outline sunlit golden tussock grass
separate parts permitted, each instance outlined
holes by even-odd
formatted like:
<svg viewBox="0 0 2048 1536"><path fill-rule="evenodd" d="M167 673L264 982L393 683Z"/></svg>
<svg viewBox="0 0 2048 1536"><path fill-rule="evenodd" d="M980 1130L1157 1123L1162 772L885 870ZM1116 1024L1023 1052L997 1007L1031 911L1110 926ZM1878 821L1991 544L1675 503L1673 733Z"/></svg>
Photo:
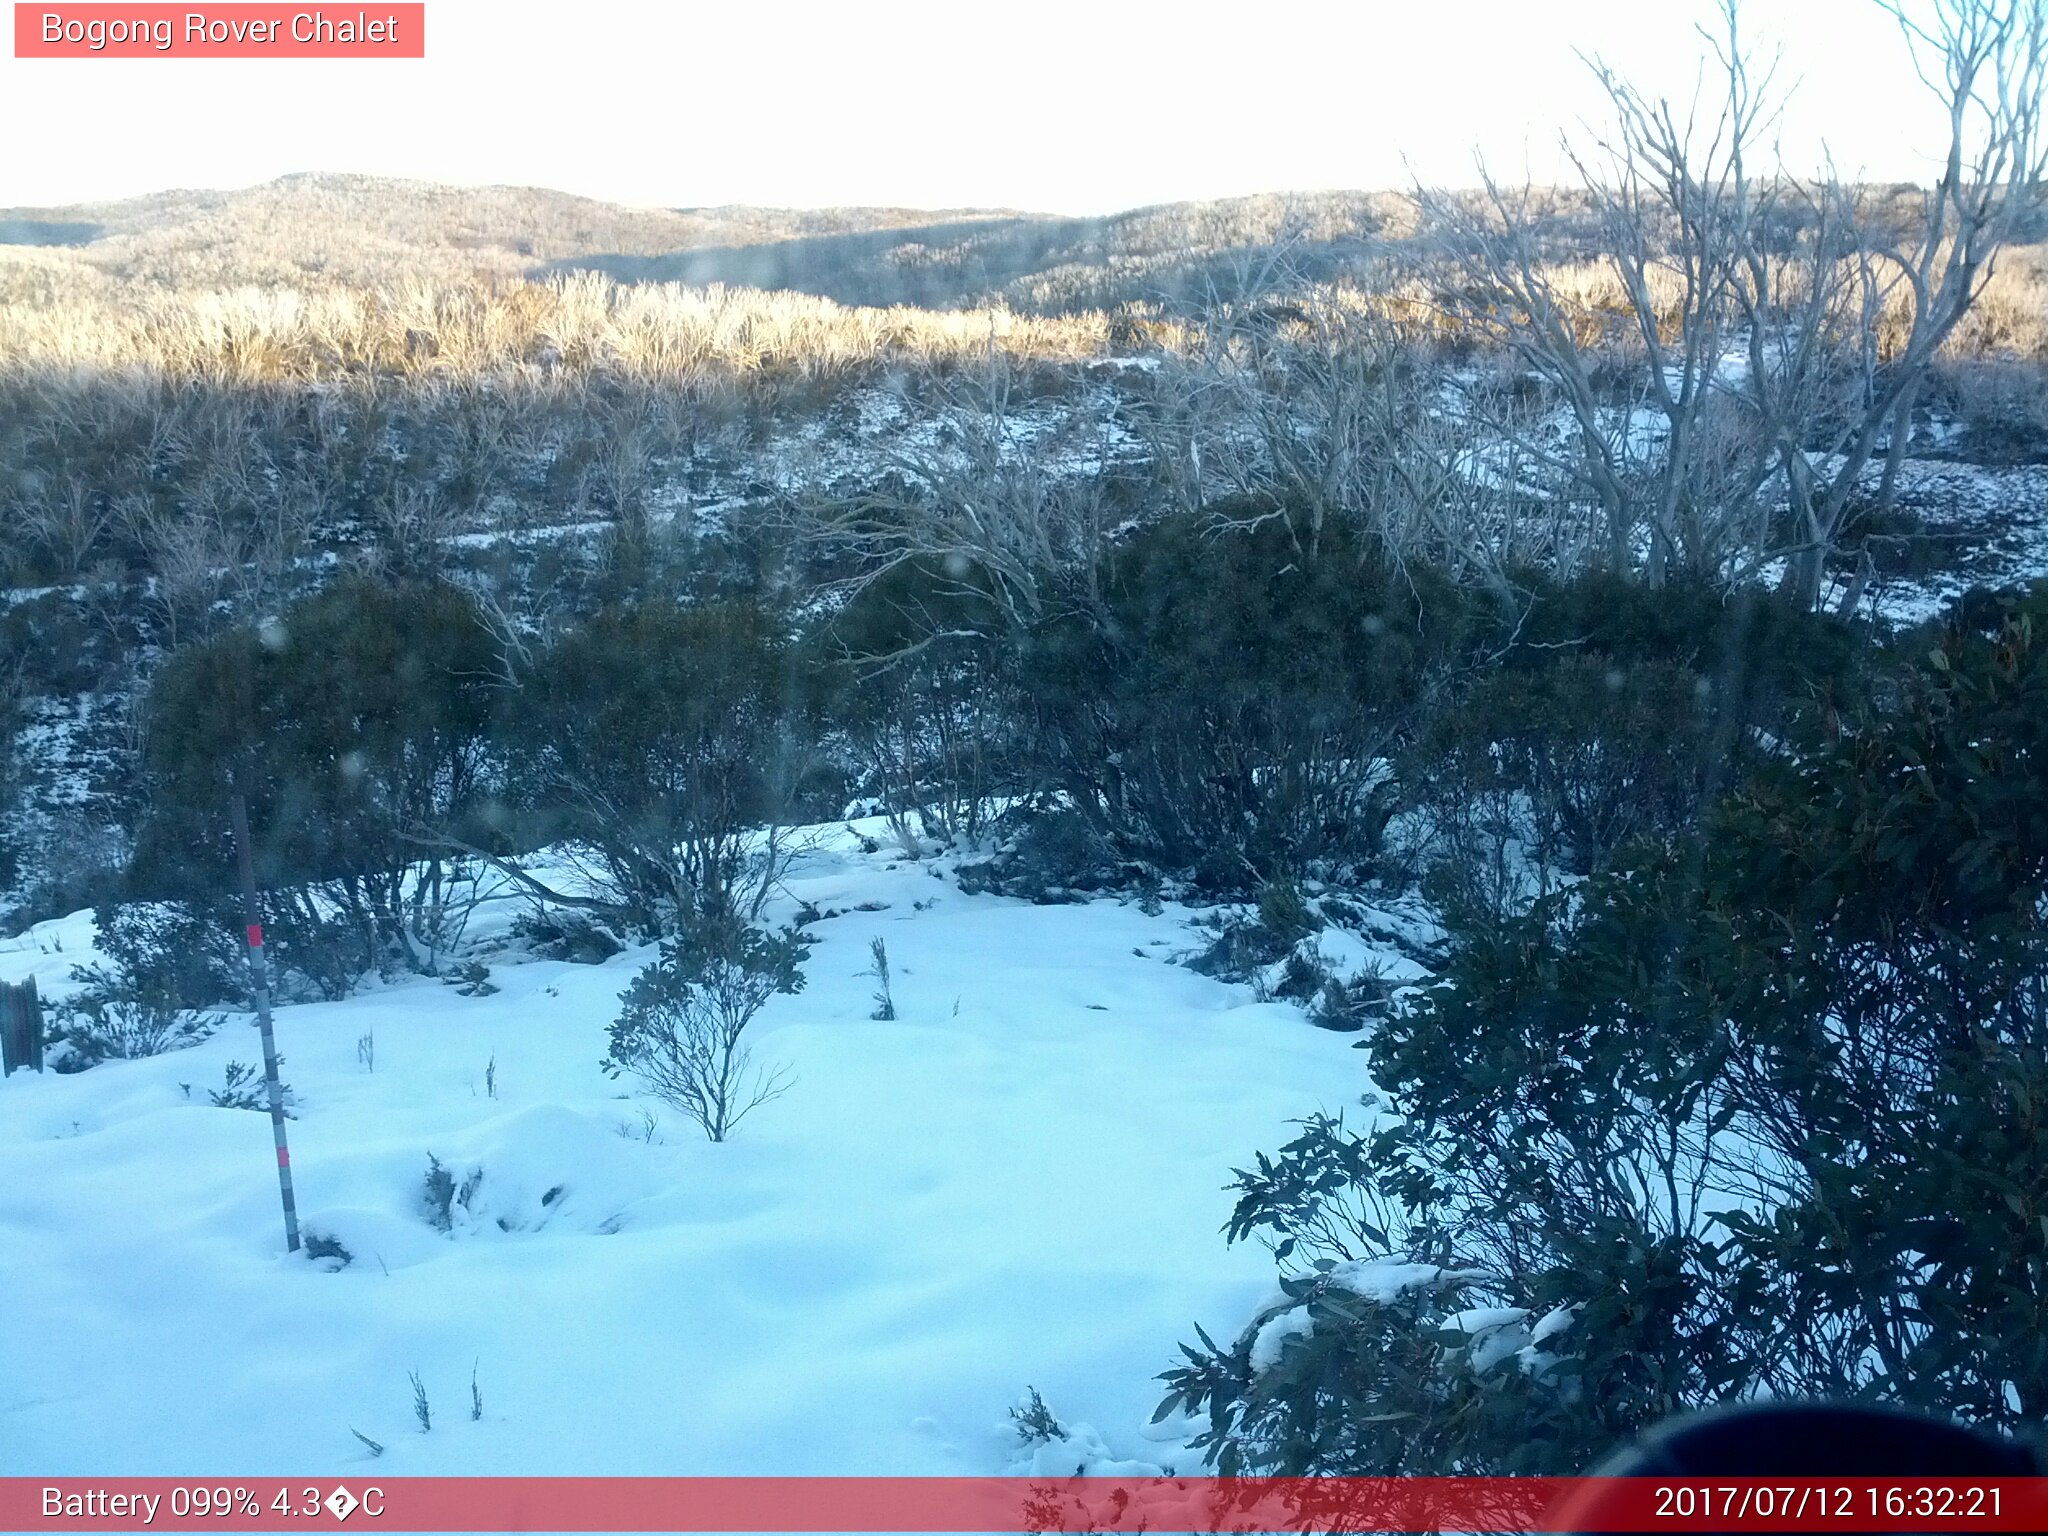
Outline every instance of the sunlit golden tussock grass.
<svg viewBox="0 0 2048 1536"><path fill-rule="evenodd" d="M885 366L942 367L995 352L1018 362L1076 361L1107 352L1111 331L1104 315L1031 316L990 308L939 311L855 308L804 294L668 284L627 285L589 272L537 281L407 281L365 289L242 286L190 292L121 283L49 252L16 250L0 259L0 369L143 373L237 383L446 374L483 378L557 373L602 373L642 382L685 383L722 375L768 374L818 380Z"/></svg>

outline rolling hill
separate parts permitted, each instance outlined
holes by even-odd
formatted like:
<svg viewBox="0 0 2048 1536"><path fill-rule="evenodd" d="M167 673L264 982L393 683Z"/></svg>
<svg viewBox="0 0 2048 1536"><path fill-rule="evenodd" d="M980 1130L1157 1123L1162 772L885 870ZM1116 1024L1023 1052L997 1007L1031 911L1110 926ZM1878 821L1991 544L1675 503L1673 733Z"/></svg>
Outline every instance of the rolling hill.
<svg viewBox="0 0 2048 1536"><path fill-rule="evenodd" d="M1405 223L1406 199L1371 193L1280 194L1153 207L1097 218L979 209L634 208L541 189L505 186L468 188L354 175L296 175L237 191L168 191L116 202L0 210L0 257L81 265L119 281L182 289L243 285L358 286L400 279L520 278L591 269L628 282L665 281L794 290L853 304L940 307L1002 302L1023 310L1061 310L1223 286L1285 238L1317 265L1356 258L1371 238Z"/></svg>

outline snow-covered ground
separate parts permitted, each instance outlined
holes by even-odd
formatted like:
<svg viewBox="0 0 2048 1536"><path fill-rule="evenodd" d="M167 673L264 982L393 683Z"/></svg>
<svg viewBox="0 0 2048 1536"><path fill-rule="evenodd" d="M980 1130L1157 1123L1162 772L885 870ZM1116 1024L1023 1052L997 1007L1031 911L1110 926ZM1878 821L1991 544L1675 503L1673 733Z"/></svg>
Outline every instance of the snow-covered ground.
<svg viewBox="0 0 2048 1536"><path fill-rule="evenodd" d="M776 998L755 1026L757 1056L793 1069L794 1085L720 1144L599 1067L618 995L650 952L587 967L506 956L492 967L498 994L472 998L423 979L278 1011L300 1210L353 1253L345 1269L284 1255L267 1116L207 1104L229 1061L260 1062L255 1029L239 1016L199 1048L68 1076L18 1073L0 1087L0 1475L360 1472L378 1441L385 1474L916 1474L1004 1472L1017 1464L1006 1412L1033 1385L1070 1425L1095 1425L1094 1453L1193 1470L1183 1425L1148 1426L1161 1371L1196 1321L1235 1331L1272 1292L1271 1258L1221 1241L1231 1166L1284 1138L1288 1119L1351 1105L1366 1084L1352 1039L1171 962L1198 943L1187 913L1111 903L1046 907L976 895L843 834L826 839L789 881L790 896L842 914L817 923L802 994ZM91 953L91 915L79 913L0 946L0 980L35 975L48 995ZM452 1233L434 1230L420 1205L429 1155L482 1182ZM873 1021L870 943L886 941L898 1019ZM432 1432L414 1423L412 1371L429 1394Z"/></svg>
<svg viewBox="0 0 2048 1536"><path fill-rule="evenodd" d="M1975 584L1990 587L2034 581L2048 574L2048 465L1990 466L1915 458L1902 462L1898 488L1900 507L1922 519L1919 540L1939 547L1940 568L1913 575L1886 578L1874 583L1869 603L1875 614L1893 626L1905 626L1937 617L1947 603Z"/></svg>

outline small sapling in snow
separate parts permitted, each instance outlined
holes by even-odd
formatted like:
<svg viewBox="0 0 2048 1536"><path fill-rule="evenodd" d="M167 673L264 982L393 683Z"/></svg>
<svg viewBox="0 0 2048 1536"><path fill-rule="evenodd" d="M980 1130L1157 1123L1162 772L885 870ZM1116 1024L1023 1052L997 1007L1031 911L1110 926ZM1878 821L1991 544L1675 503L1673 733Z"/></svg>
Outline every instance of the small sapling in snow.
<svg viewBox="0 0 2048 1536"><path fill-rule="evenodd" d="M432 1428L432 1417L429 1399L420 1374L416 1370L409 1372L409 1380L413 1390L413 1411L421 1433L429 1433Z"/></svg>
<svg viewBox="0 0 2048 1536"><path fill-rule="evenodd" d="M791 1077L784 1067L757 1069L742 1035L773 994L798 992L804 982L798 966L808 942L792 929L774 935L743 927L710 936L686 937L664 945L660 958L633 980L611 1032L611 1049L604 1065L613 1076L630 1071L665 1101L689 1115L713 1142L722 1141L748 1112L785 1092Z"/></svg>
<svg viewBox="0 0 2048 1536"><path fill-rule="evenodd" d="M884 940L878 935L871 940L872 961L868 974L878 983L872 999L874 1005L870 1018L877 1021L892 1021L898 1018L891 990L889 961Z"/></svg>
<svg viewBox="0 0 2048 1536"><path fill-rule="evenodd" d="M332 1269L337 1270L347 1267L353 1260L353 1255L339 1239L333 1235L316 1229L310 1229L305 1232L303 1240L303 1251L309 1261L330 1261Z"/></svg>
<svg viewBox="0 0 2048 1536"><path fill-rule="evenodd" d="M1023 1402L1008 1411L1019 1440L1026 1446L1061 1442L1068 1438L1068 1430L1056 1417L1035 1387L1030 1387Z"/></svg>
<svg viewBox="0 0 2048 1536"><path fill-rule="evenodd" d="M430 1225L444 1233L452 1231L452 1207L456 1191L453 1175L435 1155L430 1153L428 1169L423 1182L421 1205L423 1212Z"/></svg>
<svg viewBox="0 0 2048 1536"><path fill-rule="evenodd" d="M494 994L500 990L491 979L490 969L486 963L478 959L472 959L462 963L447 980L462 996L481 997Z"/></svg>

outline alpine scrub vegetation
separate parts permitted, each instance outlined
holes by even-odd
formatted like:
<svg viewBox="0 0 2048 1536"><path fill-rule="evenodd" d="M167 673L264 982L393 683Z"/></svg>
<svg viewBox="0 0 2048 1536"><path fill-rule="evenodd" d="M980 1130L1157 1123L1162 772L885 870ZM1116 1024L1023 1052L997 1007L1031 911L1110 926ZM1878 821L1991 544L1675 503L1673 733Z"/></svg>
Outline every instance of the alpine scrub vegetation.
<svg viewBox="0 0 2048 1536"><path fill-rule="evenodd" d="M101 1069L0 1123L75 1192L142 1137L91 1134L69 1107L107 1082L111 1123L193 1057L180 1134L241 1136L258 1081L218 1037L250 989L231 813L245 803L275 999L347 1008L328 1049L293 1051L300 1084L356 1038L348 1083L300 1105L336 1158L385 1157L388 1109L430 1069L505 1152L435 1126L308 1239L323 1264L441 1263L470 1234L497 1245L465 1260L579 1273L540 1227L636 1234L605 1257L691 1275L703 1334L801 1340L812 1287L747 1290L750 1332L717 1310L734 1253L828 1277L849 1308L925 1264L865 1264L882 1209L998 1212L976 1241L1092 1245L1099 1276L1166 1264L1208 1286L1215 1150L1364 1089L1237 1172L1228 1239L1269 1245L1280 1288L1241 1332L1188 1345L1161 1407L1225 1473L1572 1473L1674 1412L1762 1395L1878 1398L2014 1430L2048 1420L2047 590L2040 587L2048 433L2041 227L2048 0L1939 0L1910 41L1957 137L1936 188L1864 188L1766 166L1774 104L1724 10L1723 82L1691 119L1601 72L1616 128L1577 188L1237 200L1091 220L612 209L543 195L294 181L165 231L137 206L0 224L60 243L0 251L0 875L18 917L97 909L60 1026L59 1070ZM1014 1416L1019 1443L1059 1476L1111 1460L1101 1436L1032 1395ZM1086 1230L1063 1192L1154 1156L1146 1221ZM597 1361L576 1330L537 1343L638 1402L674 1343ZM187 1218L137 1206L66 1261L82 1276L29 1319L71 1316L96 1258ZM550 1435L509 1374L483 1417L476 1340L469 1407L476 1433ZM745 1173L717 1202L642 1197L664 1168ZM668 1145L657 1110L722 1144L792 1087L740 1158ZM262 1267L233 1262L206 1283L263 1317ZM20 1330L31 1353L131 1339L103 1327ZM668 1325L587 1291L594 1337ZM1019 1351L1040 1328L1049 1287L1013 1288ZM69 966L21 948L0 953L11 977Z"/></svg>
<svg viewBox="0 0 2048 1536"><path fill-rule="evenodd" d="M2048 1226L2048 955L2041 928L2048 874L2040 796L2048 791L2048 598L2034 596L1950 625L1883 675L1858 713L1817 728L1713 808L1698 834L1667 846L1637 844L1611 868L1515 917L1462 930L1441 985L1382 1024L1370 1042L1370 1071L1384 1098L1360 1130L1321 1116L1280 1152L1239 1174L1231 1238L1265 1237L1289 1268L1283 1296L1232 1344L1191 1347L1161 1409L1209 1413L1206 1453L1225 1470L1270 1473L1572 1472L1669 1414L1754 1395L1876 1398L2016 1430L2048 1409Z"/></svg>
<svg viewBox="0 0 2048 1536"><path fill-rule="evenodd" d="M148 699L149 739L142 769L149 802L129 871L129 894L167 900L231 933L227 895L235 889L226 815L233 795L246 795L257 836L254 858L279 962L323 996L343 996L369 970L438 974L475 904L474 859L437 857L421 840L428 829L460 831L478 824L493 696L485 681L495 654L468 598L450 585L360 578L342 580L263 625L237 629L177 653L158 673Z"/></svg>

